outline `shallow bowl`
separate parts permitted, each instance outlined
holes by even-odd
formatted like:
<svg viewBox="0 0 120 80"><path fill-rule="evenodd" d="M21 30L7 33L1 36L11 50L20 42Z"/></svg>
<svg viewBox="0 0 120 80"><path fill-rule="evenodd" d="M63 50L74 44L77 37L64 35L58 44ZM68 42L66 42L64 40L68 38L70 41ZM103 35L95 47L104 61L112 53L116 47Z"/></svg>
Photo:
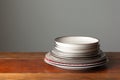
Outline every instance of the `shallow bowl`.
<svg viewBox="0 0 120 80"><path fill-rule="evenodd" d="M64 37L59 37L55 39L55 42L56 46L66 48L79 49L88 49L95 48L99 46L99 40L95 38L91 37L79 36L62 36Z"/></svg>

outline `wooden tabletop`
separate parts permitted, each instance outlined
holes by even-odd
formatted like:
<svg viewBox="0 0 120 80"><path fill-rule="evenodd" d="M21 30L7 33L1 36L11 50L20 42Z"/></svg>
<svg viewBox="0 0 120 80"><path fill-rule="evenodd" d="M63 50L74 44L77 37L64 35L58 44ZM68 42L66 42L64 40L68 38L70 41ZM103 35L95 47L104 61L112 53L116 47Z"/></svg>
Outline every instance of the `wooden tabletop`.
<svg viewBox="0 0 120 80"><path fill-rule="evenodd" d="M44 62L44 58L45 54L44 52L0 52L0 80L120 80L120 52L106 52L107 55L109 59L109 63L106 66L84 71L80 71L66 70L62 69L49 65Z"/></svg>

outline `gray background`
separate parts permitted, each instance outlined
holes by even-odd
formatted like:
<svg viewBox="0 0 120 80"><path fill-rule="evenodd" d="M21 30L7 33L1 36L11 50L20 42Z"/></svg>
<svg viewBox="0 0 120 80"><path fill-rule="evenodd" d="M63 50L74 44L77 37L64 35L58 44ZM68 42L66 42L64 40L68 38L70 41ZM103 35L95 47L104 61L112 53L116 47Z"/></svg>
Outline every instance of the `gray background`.
<svg viewBox="0 0 120 80"><path fill-rule="evenodd" d="M51 48L52 50L54 38L61 36L68 35L78 35L91 36L96 37L100 39L101 47L102 50L107 51L120 51L120 23L120 0L0 0L0 51L37 51L49 51Z"/></svg>

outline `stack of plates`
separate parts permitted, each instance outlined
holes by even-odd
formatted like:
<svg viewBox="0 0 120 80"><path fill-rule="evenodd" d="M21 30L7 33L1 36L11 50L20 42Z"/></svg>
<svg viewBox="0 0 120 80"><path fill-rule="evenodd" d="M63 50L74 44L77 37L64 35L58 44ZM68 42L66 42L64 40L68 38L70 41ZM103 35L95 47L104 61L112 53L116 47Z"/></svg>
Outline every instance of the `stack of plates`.
<svg viewBox="0 0 120 80"><path fill-rule="evenodd" d="M65 69L78 70L86 69L96 67L105 65L107 61L106 55L103 53L99 46L100 46L99 41L98 39L90 37L78 36L66 36L62 37L59 37L55 39L55 46L51 51L47 53L44 60L45 60L45 62L51 65Z"/></svg>

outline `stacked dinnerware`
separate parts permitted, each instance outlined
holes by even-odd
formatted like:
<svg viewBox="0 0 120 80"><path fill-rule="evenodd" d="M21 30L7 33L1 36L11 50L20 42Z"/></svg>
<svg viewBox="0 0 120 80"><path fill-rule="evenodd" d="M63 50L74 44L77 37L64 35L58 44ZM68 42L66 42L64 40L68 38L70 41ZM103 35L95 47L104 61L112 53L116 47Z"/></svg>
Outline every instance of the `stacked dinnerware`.
<svg viewBox="0 0 120 80"><path fill-rule="evenodd" d="M59 37L55 39L55 45L53 49L49 52L46 55L44 61L49 64L54 66L59 67L64 69L79 70L91 68L105 65L107 61L107 59L105 53L102 52L102 50L100 50L100 47L99 40L95 38L90 37L78 36L62 36L64 37Z"/></svg>

